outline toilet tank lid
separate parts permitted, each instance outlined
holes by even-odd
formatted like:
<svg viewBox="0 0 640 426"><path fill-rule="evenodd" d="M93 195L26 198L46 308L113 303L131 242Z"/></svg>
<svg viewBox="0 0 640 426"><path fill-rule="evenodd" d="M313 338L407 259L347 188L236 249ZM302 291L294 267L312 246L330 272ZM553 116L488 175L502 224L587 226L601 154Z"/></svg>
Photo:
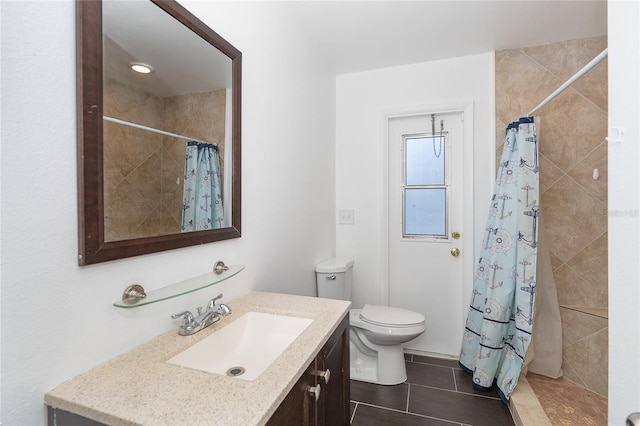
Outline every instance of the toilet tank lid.
<svg viewBox="0 0 640 426"><path fill-rule="evenodd" d="M364 305L359 318L372 323L381 325L402 326L411 326L421 324L425 322L425 318L422 314L408 310L394 307L374 305Z"/></svg>
<svg viewBox="0 0 640 426"><path fill-rule="evenodd" d="M349 269L353 267L354 261L347 258L343 258L335 257L326 260L320 263L316 267L316 272L323 273L338 273L345 272Z"/></svg>

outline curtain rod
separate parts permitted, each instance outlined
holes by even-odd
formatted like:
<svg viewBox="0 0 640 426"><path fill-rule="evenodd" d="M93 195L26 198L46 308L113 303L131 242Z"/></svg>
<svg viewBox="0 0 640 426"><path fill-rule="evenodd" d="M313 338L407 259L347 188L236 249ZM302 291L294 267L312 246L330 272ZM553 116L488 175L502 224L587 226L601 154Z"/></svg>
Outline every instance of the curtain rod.
<svg viewBox="0 0 640 426"><path fill-rule="evenodd" d="M558 95L566 89L578 79L588 72L605 58L608 54L608 48L605 48L602 52L581 69L569 79L531 111L527 115L527 117L532 117L534 114L536 112L548 103Z"/></svg>
<svg viewBox="0 0 640 426"><path fill-rule="evenodd" d="M152 132L168 136L195 142L204 143L213 145L217 146L217 144L188 137L172 133L138 124L114 118L106 116L103 116L103 120L135 128Z"/></svg>

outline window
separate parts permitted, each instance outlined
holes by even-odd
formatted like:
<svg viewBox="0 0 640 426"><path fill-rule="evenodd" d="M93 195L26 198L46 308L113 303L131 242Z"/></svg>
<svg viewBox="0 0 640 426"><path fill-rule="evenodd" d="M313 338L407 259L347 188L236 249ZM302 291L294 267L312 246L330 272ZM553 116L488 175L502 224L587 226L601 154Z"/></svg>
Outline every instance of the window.
<svg viewBox="0 0 640 426"><path fill-rule="evenodd" d="M447 173L448 164L446 145L448 133L441 133L434 135L425 134L404 136L403 219L403 238L447 238L447 206L448 194Z"/></svg>

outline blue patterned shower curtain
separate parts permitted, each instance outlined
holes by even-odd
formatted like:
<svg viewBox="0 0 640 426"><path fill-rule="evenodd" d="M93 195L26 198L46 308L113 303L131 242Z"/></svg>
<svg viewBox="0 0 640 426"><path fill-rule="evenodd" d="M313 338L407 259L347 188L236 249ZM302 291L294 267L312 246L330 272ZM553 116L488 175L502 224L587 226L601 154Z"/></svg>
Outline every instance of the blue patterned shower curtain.
<svg viewBox="0 0 640 426"><path fill-rule="evenodd" d="M224 216L220 180L220 164L218 147L212 144L193 142L188 142L186 150L184 180L182 215L182 232L220 228L224 225Z"/></svg>
<svg viewBox="0 0 640 426"><path fill-rule="evenodd" d="M537 138L533 118L523 118L507 127L505 142L497 176L480 257L477 267L461 350L460 365L473 376L473 384L477 389L488 390L495 384L502 399L506 402L510 397L516 385L531 338L536 282L537 238L537 222L539 207L539 184Z"/></svg>

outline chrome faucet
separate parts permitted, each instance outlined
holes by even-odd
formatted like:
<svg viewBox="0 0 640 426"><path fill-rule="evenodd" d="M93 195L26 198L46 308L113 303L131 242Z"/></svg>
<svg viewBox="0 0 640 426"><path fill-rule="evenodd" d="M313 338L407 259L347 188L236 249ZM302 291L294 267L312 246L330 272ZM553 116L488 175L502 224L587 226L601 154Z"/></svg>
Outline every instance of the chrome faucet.
<svg viewBox="0 0 640 426"><path fill-rule="evenodd" d="M223 297L222 293L208 302L206 310L202 313L202 307L197 307L198 315L194 316L190 311L185 311L181 313L170 315L174 319L182 317L182 321L178 333L183 336L192 335L214 323L220 320L220 316L227 316L232 312L228 305L224 304L215 305L215 302Z"/></svg>

